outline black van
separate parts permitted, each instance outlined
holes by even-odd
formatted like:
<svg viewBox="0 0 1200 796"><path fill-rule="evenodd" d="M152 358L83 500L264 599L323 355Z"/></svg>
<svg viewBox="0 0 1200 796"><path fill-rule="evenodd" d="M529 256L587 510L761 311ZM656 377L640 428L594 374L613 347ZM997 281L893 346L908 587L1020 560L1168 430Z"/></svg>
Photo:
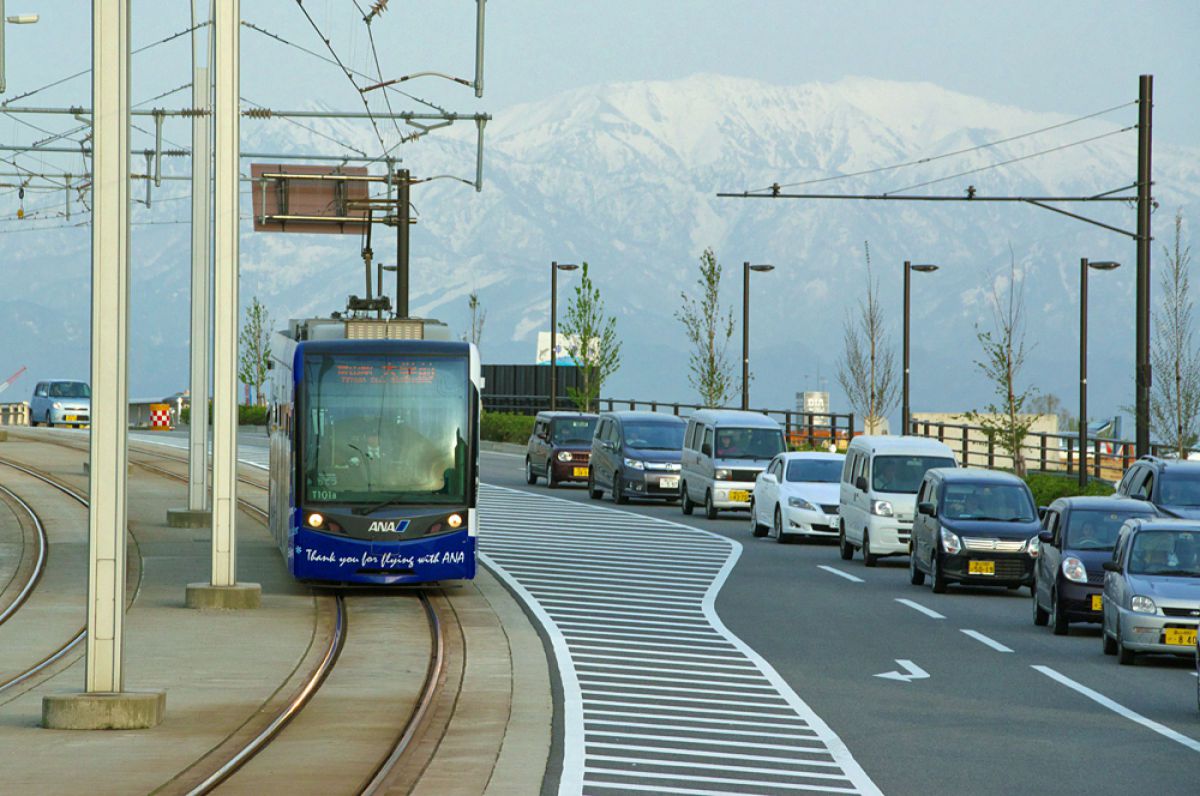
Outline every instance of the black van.
<svg viewBox="0 0 1200 796"><path fill-rule="evenodd" d="M679 496L681 450L686 421L673 415L644 411L620 411L601 414L592 442L588 483L590 498L599 499L607 489L616 503L626 503L629 497L658 498L675 501Z"/></svg>

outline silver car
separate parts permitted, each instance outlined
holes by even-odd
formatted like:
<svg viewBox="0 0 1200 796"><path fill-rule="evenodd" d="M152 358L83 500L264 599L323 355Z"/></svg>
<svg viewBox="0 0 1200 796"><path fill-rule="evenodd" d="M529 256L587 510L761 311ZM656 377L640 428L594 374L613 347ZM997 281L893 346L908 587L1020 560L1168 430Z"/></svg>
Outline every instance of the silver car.
<svg viewBox="0 0 1200 796"><path fill-rule="evenodd" d="M30 404L30 422L34 427L42 423L48 426L67 425L78 427L90 424L90 386L85 382L73 380L50 380L37 383Z"/></svg>
<svg viewBox="0 0 1200 796"><path fill-rule="evenodd" d="M1197 642L1197 627L1200 622L1200 522L1158 519L1131 519L1121 528L1112 560L1104 562L1104 584L1102 598L1102 634L1104 653L1118 655L1122 664L1133 664L1136 652L1192 654Z"/></svg>

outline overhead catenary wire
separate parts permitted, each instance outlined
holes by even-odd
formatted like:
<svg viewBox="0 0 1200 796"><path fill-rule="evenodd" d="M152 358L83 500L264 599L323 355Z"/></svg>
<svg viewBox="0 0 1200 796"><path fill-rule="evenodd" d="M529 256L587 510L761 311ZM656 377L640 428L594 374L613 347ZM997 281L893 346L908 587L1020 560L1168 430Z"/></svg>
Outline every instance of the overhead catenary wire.
<svg viewBox="0 0 1200 796"><path fill-rule="evenodd" d="M744 193L756 193L823 183L882 173L929 163L997 146L1041 134L1105 115L1137 104L1137 100L1132 100L1098 111L1016 135L952 151L893 164L843 174L839 174L788 183L778 183L760 188L750 189Z"/></svg>

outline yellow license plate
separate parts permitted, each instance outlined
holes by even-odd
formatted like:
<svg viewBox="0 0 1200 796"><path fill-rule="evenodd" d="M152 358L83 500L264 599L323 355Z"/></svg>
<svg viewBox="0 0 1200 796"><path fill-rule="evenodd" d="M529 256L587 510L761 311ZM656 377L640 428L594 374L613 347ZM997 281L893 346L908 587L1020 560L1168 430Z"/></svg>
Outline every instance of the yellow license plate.
<svg viewBox="0 0 1200 796"><path fill-rule="evenodd" d="M573 477L587 477L589 472L589 468L577 466L573 468Z"/></svg>
<svg viewBox="0 0 1200 796"><path fill-rule="evenodd" d="M1192 629L1166 628L1164 631L1164 643L1168 645L1177 646L1195 646L1197 638L1197 629Z"/></svg>
<svg viewBox="0 0 1200 796"><path fill-rule="evenodd" d="M1096 611L1102 611L1102 595L1097 594L1091 596L1091 610Z"/></svg>
<svg viewBox="0 0 1200 796"><path fill-rule="evenodd" d="M995 561L968 561L968 574L977 575L995 575Z"/></svg>
<svg viewBox="0 0 1200 796"><path fill-rule="evenodd" d="M66 415L65 417L65 421L71 422L79 420L77 415Z"/></svg>
<svg viewBox="0 0 1200 796"><path fill-rule="evenodd" d="M747 490L731 490L729 493L729 500L733 502L748 502L750 499L750 492Z"/></svg>

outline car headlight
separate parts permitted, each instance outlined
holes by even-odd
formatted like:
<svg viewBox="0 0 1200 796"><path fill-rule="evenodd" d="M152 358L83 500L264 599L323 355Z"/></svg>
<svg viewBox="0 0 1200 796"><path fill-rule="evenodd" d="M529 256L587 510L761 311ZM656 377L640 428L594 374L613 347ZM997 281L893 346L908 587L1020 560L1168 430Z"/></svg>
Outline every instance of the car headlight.
<svg viewBox="0 0 1200 796"><path fill-rule="evenodd" d="M871 503L871 513L878 516L889 517L894 516L893 507L890 501L884 500L873 500Z"/></svg>
<svg viewBox="0 0 1200 796"><path fill-rule="evenodd" d="M645 463L641 460L628 458L624 458L623 463L625 467L637 470L645 470Z"/></svg>
<svg viewBox="0 0 1200 796"><path fill-rule="evenodd" d="M1158 612L1155 604L1151 598L1139 595L1135 595L1131 601L1131 610L1139 613L1154 614Z"/></svg>
<svg viewBox="0 0 1200 796"><path fill-rule="evenodd" d="M557 459L561 462L571 461L573 457L571 451L560 451L557 455Z"/></svg>
<svg viewBox="0 0 1200 796"><path fill-rule="evenodd" d="M1062 561L1061 570L1063 574L1068 580L1079 583L1085 583L1087 579L1087 575L1085 566L1077 557L1069 556Z"/></svg>
<svg viewBox="0 0 1200 796"><path fill-rule="evenodd" d="M817 511L817 507L805 499L798 497L790 497L788 500L788 505L794 508L811 511Z"/></svg>
<svg viewBox="0 0 1200 796"><path fill-rule="evenodd" d="M717 480L731 480L731 474L730 470L723 468L717 468L714 473L714 478Z"/></svg>
<svg viewBox="0 0 1200 796"><path fill-rule="evenodd" d="M940 531L940 537L943 549L949 554L957 554L961 551L962 547L961 541L956 534L943 527Z"/></svg>
<svg viewBox="0 0 1200 796"><path fill-rule="evenodd" d="M1037 558L1040 554L1040 540L1036 535L1028 540L1025 546L1025 550L1031 558Z"/></svg>
<svg viewBox="0 0 1200 796"><path fill-rule="evenodd" d="M60 411L63 407L63 404L60 402L54 402L52 405L54 409L59 409Z"/></svg>

